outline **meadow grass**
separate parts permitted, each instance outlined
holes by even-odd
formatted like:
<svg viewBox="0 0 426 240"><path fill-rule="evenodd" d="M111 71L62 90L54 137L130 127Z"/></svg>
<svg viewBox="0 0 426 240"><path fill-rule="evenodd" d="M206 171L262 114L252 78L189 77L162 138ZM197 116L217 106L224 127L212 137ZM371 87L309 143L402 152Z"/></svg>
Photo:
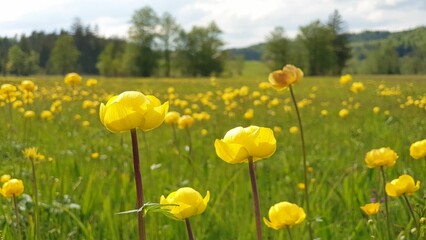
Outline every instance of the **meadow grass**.
<svg viewBox="0 0 426 240"><path fill-rule="evenodd" d="M192 164L187 163L185 149L187 136L184 130L178 129L178 139L181 156L174 150L172 127L165 124L149 132L138 131L142 173L146 202L159 202L159 198L183 186L189 186L197 190L204 196L208 189L211 193L211 199L206 210L202 215L191 218L194 235L199 239L243 240L254 239L255 233L248 168L246 164L230 165L219 159L215 153L214 141L223 137L230 128L253 125L273 128L278 126L282 131L276 131L277 151L272 157L256 163L261 215L267 217L269 207L278 202L289 201L304 207L304 194L296 185L303 182L302 155L299 136L290 134L288 128L298 125L288 90L260 89L257 84L268 79L261 74L264 70L258 68L253 70L256 74L226 79L218 78L214 87L208 78L189 79L135 78L98 78L98 85L90 88L83 85L72 89L63 83L63 78L39 76L25 78L9 77L0 79L0 83L11 83L17 86L24 79L30 79L38 85L33 105L23 105L24 110L34 110L38 116L34 119L24 119L19 109L13 109L11 121L6 102L0 109L1 159L1 174L9 174L24 181L26 193L19 198L21 221L26 239L31 239L32 213L31 163L23 157L22 151L27 147L36 147L47 157L36 164L39 190L39 239L137 239L137 214L116 215L118 213L136 208L130 133L115 134L108 132L98 118L99 102L106 103L108 97L129 90L135 90L155 95L163 102L171 98L167 88L174 87L174 98L188 101L188 106L180 107L172 99L170 109L184 114L186 108L191 109L192 113L204 111L210 113L210 120L197 122L189 129L193 141ZM349 91L350 85L339 85L337 77L306 77L294 87L297 100L307 99L311 102L300 109L305 132L308 165L314 170L309 174L312 216L307 217L313 222L314 236L323 239L367 239L370 235L368 219L360 209L376 192L378 199L384 195L378 169L367 169L363 157L371 149L389 146L400 155L395 166L385 170L389 181L406 172L425 184L426 159L412 160L408 151L410 144L426 137L426 117L425 104L406 103L408 98L426 100L426 76L354 76L354 81L363 82L366 90L356 94ZM147 213L146 225L148 239L186 239L184 222L172 220L163 215ZM402 199L390 199L390 215L393 235L404 235L406 239L416 239L415 234L411 234L410 215ZM4 239L16 239L13 211L10 199L1 198L0 229ZM55 114L51 121L40 120L39 114L43 110L48 110L54 100L60 100L65 96L72 96L71 102L62 101L62 110ZM425 209L425 187L421 188L418 192L408 197L416 209ZM386 226L382 211L372 218L377 221L377 239L386 239ZM286 239L286 230L276 231L263 226L264 239ZM306 222L292 228L294 239L308 239L308 234ZM379 85L400 88L400 94L395 96L379 96ZM81 107L84 100L95 101L95 113ZM242 114L252 107L255 115L251 120L244 119ZM343 108L349 109L349 115L342 120L337 113ZM244 86L250 88L247 95L238 90ZM275 97L281 102L276 106L269 105ZM232 98L225 101L224 93L233 93ZM265 101L252 95L257 90ZM378 114L373 113L373 106L381 107ZM99 158L91 159L91 153L100 153ZM328 110L328 116L321 116L320 110ZM205 101L214 105L203 105L202 100L209 96ZM203 137L201 129L206 129L209 133ZM83 120L91 124L87 127L82 126ZM283 110L285 105L290 106L290 111ZM76 114L82 117L78 120L74 119ZM259 106L253 103L259 99ZM23 131L26 124L26 137Z"/></svg>

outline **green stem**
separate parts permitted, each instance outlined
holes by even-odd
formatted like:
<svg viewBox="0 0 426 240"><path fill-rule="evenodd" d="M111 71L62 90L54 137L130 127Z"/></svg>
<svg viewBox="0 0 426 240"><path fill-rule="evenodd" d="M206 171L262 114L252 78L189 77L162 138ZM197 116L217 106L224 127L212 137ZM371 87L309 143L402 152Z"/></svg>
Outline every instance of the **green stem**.
<svg viewBox="0 0 426 240"><path fill-rule="evenodd" d="M136 129L131 129L132 148L133 152L134 174L136 187L137 199L137 209L141 209L144 204L143 187L141 174L140 169L139 154L138 147L138 143ZM144 221L143 211L139 211L138 214L138 232L139 240L145 240L146 238L145 226Z"/></svg>
<svg viewBox="0 0 426 240"><path fill-rule="evenodd" d="M16 222L18 234L18 239L22 239L21 234L21 228L19 220L19 216L17 204L16 197L13 193L13 201L15 213L16 218Z"/></svg>
<svg viewBox="0 0 426 240"><path fill-rule="evenodd" d="M30 158L32 169L33 184L34 200L35 200L34 207L34 239L37 239L38 229L38 208L39 204L38 199L38 193L37 182L35 165L34 160L36 159Z"/></svg>
<svg viewBox="0 0 426 240"><path fill-rule="evenodd" d="M287 228L287 230L289 237L290 240L294 240L293 239L290 227L289 226L285 227Z"/></svg>
<svg viewBox="0 0 426 240"><path fill-rule="evenodd" d="M253 157L249 157L248 161L249 165L249 170L251 182L253 197L253 201L255 214L255 218L257 235L257 240L261 240L262 238L262 231L260 217L259 199L258 195L256 179L254 166Z"/></svg>
<svg viewBox="0 0 426 240"><path fill-rule="evenodd" d="M190 131L188 126L186 129L185 127L186 135L187 133L188 143L188 148L189 146L188 155L188 160L191 165L192 163L192 141Z"/></svg>
<svg viewBox="0 0 426 240"><path fill-rule="evenodd" d="M301 138L302 150L304 174L304 185L305 183L304 193L306 201L306 206L307 214L310 219L311 215L310 209L309 194L308 190L309 188L309 184L307 174L307 168L306 151L304 135L301 118L298 106L297 107L297 103L291 84L289 87L293 103L296 111L300 133ZM313 240L313 232L311 224L311 221L308 220L307 223L308 226L310 239Z"/></svg>
<svg viewBox="0 0 426 240"><path fill-rule="evenodd" d="M405 200L411 214L414 222L415 223L418 230L419 233L420 231L420 227L416 219L414 211L406 195L407 194L403 194L403 197Z"/></svg>
<svg viewBox="0 0 426 240"><path fill-rule="evenodd" d="M171 125L173 133L173 142L176 149L178 153L179 156L180 154L179 143L177 138L176 127L174 124L172 125Z"/></svg>
<svg viewBox="0 0 426 240"><path fill-rule="evenodd" d="M385 200L385 204L386 218L387 225L388 239L392 239L391 236L391 227L389 215L388 201L388 197L386 193L386 179L385 175L384 168L385 167L381 166L380 169L383 181L383 188Z"/></svg>
<svg viewBox="0 0 426 240"><path fill-rule="evenodd" d="M194 240L194 238L192 230L190 223L189 218L186 218L185 221L187 231L188 235L188 239L190 240Z"/></svg>

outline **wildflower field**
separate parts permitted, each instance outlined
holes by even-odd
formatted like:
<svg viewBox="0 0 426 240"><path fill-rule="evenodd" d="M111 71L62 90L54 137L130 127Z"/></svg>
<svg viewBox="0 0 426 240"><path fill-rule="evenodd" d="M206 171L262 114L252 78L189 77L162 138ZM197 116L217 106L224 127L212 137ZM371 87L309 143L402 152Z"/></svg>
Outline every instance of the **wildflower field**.
<svg viewBox="0 0 426 240"><path fill-rule="evenodd" d="M137 209L134 170L133 143L130 131L114 133L107 129L105 120L100 120L101 104L108 108L107 99L126 91L136 91L157 97L163 107L168 102L168 112L176 112L191 120L165 122L146 131L136 129L145 203L153 203L144 216L146 239L187 239L188 235L184 220L171 218L169 210L175 206L163 206L163 211L154 203L169 203L169 194L183 187L189 187L199 191L206 207L190 215L192 230L195 239L246 240L257 237L250 170L247 158L232 164L221 159L220 144L229 130L239 127L259 126L270 130L276 140L276 149L257 160L254 153L248 158L254 161L263 239L370 239L424 239L426 224L425 214L426 182L426 142L416 150L419 157L409 151L411 145L426 138L426 76L353 76L349 79L337 77L305 77L291 86L299 109L303 129L299 125L296 110L288 87L278 90L270 85L267 75L258 74L251 77L179 79L92 78L83 75L81 83L64 82L64 76L52 77L0 78L0 85L9 84L15 87L14 92L3 89L0 104L0 154L0 172L3 181L0 215L0 239L138 239L138 213L130 211ZM281 202L291 202L304 209L306 217L276 230L274 220L268 213L271 206ZM372 150L382 148L393 152L392 162L378 163ZM8 194L10 178L22 180L24 188ZM410 175L416 181L400 187L394 179ZM304 163L300 131L303 130L306 154ZM379 210L364 207L370 203L380 203ZM24 80L30 80L35 87L25 87ZM305 202L309 194L309 207Z"/></svg>

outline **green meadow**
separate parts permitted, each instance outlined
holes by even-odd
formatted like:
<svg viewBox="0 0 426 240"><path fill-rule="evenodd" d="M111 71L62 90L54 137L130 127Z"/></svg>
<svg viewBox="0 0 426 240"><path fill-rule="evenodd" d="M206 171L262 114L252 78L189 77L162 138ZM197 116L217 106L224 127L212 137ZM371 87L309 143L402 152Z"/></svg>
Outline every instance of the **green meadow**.
<svg viewBox="0 0 426 240"><path fill-rule="evenodd" d="M238 77L209 79L205 78L111 78L95 77L99 84L89 88L84 83L92 76L83 76L82 84L72 88L64 83L64 76L5 77L0 79L0 84L9 83L18 87L22 80L31 80L39 87L35 90L33 103L20 106L0 99L0 154L0 175L9 174L14 178L22 179L25 187L24 194L17 198L22 239L34 239L34 197L31 162L24 157L23 150L35 146L45 157L35 163L38 189L38 239L137 239L137 213L116 214L136 208L136 194L133 173L132 150L130 133L110 133L99 121L99 104L124 91L135 90L158 97L162 102L169 101L171 111L192 115L205 111L211 118L197 121L189 129L177 129L178 148L174 143L172 127L164 123L159 127L148 132L138 131L142 178L146 202L158 203L161 196L185 186L193 187L203 195L210 190L211 198L204 214L190 218L196 239L244 240L254 239L256 234L248 164L227 164L215 154L214 142L234 127L255 125L274 129L278 149L271 157L255 163L261 216L267 218L269 208L276 203L284 201L295 203L306 209L303 190L297 185L304 182L300 135L290 133L288 128L299 125L288 89L281 91L270 88L260 89L259 84L267 81L268 71L248 62L244 74ZM375 199L380 202L384 196L383 183L378 169L367 168L364 159L366 153L374 148L389 147L399 155L396 166L384 169L388 182L404 173L421 182L421 189L408 197L417 215L416 221L425 216L426 159L413 160L408 151L412 143L426 138L426 76L355 76L349 84L341 85L338 77L305 77L293 87L300 109L305 134L307 161L311 170L308 174L311 215L301 224L291 228L294 239L308 239L307 221L311 221L315 239L368 239L373 235L378 239L387 239L384 203L376 216L366 216L359 208ZM160 213L148 212L146 216L147 239L187 239L185 222L173 220ZM403 198L389 198L389 217L394 238L417 239L417 231L424 231L425 225L417 230ZM1 197L0 202L0 235L2 239L18 239L15 214L12 199ZM287 230L273 230L262 223L263 239L288 239ZM49 110L56 100L60 106L49 121L41 119L40 114L43 110ZM362 82L366 89L358 93L350 92L352 82ZM24 118L23 111L33 110L37 115L31 119ZM253 119L244 119L244 113L253 108ZM345 108L350 112L345 118L339 117L339 111ZM92 102L83 107L83 102L88 100ZM374 107L381 108L377 113L373 112ZM193 148L188 151L190 139ZM329 114L320 114L324 109Z"/></svg>

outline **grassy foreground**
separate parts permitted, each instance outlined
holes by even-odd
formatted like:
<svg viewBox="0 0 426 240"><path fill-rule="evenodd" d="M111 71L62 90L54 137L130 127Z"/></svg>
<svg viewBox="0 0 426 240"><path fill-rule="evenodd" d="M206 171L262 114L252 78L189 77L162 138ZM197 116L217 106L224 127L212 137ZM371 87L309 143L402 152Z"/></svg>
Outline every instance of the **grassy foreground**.
<svg viewBox="0 0 426 240"><path fill-rule="evenodd" d="M0 99L0 132L1 174L9 174L24 181L25 194L18 198L19 212L24 239L32 239L34 200L32 186L31 163L23 157L22 151L28 147L36 147L46 158L36 163L39 198L39 239L137 239L137 214L116 215L120 212L135 209L136 198L133 176L130 133L112 134L103 127L98 118L99 102L105 103L110 96L129 90L135 90L155 95L163 102L170 100L170 110L192 115L205 111L211 118L197 121L189 130L192 140L192 165L188 161L188 136L184 130L178 130L179 154L173 143L171 126L165 124L149 132L139 132L141 163L146 202L159 202L159 197L184 186L191 186L204 196L208 189L212 197L204 214L190 219L197 239L245 240L254 239L255 233L249 177L247 164L231 165L219 159L215 154L214 141L223 137L233 127L255 125L274 128L278 151L271 157L256 163L261 215L267 217L269 207L278 202L289 201L304 207L304 195L298 184L303 182L302 155L299 135L289 133L290 128L298 124L288 90L278 92L271 88L260 89L259 83L267 81L267 76L227 79L127 79L99 78L95 87L78 86L74 88L64 85L62 77L28 77L38 85L33 104L14 107ZM312 216L307 217L313 224L314 236L323 239L367 239L373 234L378 239L386 239L386 225L383 210L368 223L368 219L359 208L374 198L381 199L384 195L379 170L366 168L364 155L373 148L390 147L400 155L394 167L384 169L389 182L405 173L426 184L426 159L414 160L409 155L410 144L426 138L426 76L354 76L353 81L363 83L366 90L357 93L350 92L350 85L340 85L337 77L306 77L293 88L300 105L305 134L308 164L312 170L309 174ZM163 215L151 213L146 216L147 239L186 239L185 223L172 220ZM390 219L394 236L403 236L407 239L416 239L416 234L410 232L414 225L403 199L391 198L389 203ZM17 239L16 224L11 199L1 198L0 235L5 239ZM420 190L408 197L417 212L425 209L425 189L422 185ZM264 239L287 239L286 230L276 231L263 225ZM308 239L306 221L292 229L295 239ZM50 110L55 100L60 107L49 122L40 118L42 110ZM24 78L0 78L0 84L11 83L17 86ZM24 119L22 111L31 110L36 113L35 119ZM254 114L250 120L244 118L244 113L252 107ZM344 107L350 114L343 118L338 114ZM379 107L380 111L373 113L373 107ZM320 114L325 109L328 114Z"/></svg>

